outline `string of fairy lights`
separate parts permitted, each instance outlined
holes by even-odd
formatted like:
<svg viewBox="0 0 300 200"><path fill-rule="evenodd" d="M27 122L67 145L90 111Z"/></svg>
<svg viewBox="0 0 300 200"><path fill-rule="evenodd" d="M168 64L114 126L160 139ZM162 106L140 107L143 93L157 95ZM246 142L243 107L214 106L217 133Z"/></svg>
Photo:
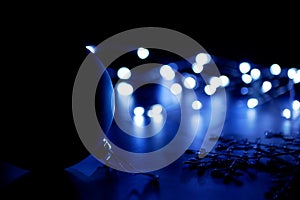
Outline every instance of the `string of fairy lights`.
<svg viewBox="0 0 300 200"><path fill-rule="evenodd" d="M159 74L162 80L171 82L170 87L170 91L175 95L180 95L184 89L192 90L196 90L209 96L214 95L220 87L226 88L226 91L234 95L247 98L246 104L249 109L253 109L267 102L284 94L289 94L289 104L286 108L282 109L282 116L286 119L290 119L294 116L299 116L300 106L299 98L296 94L295 87L300 85L300 69L295 67L283 67L275 63L270 66L263 66L258 64L247 62L239 62L203 53L199 53L193 58L194 62L191 66L179 69L176 63L164 64L159 67ZM122 66L117 71L117 78L121 80L116 87L118 93L124 96L130 96L134 92L131 84L127 82L132 76L131 71L128 67ZM161 117L162 107L160 104L155 104L147 111L142 107L138 107L134 108L133 112L136 117L141 116L145 114L149 117ZM208 85L201 78L201 74L205 68L213 61L219 67L221 75L210 77ZM141 47L136 50L137 59L146 60L152 51ZM194 110L200 110L202 106L201 100L195 100L191 105ZM182 73L185 77L179 81L176 78L176 72ZM96 50L94 46L85 46L91 53L95 53Z"/></svg>

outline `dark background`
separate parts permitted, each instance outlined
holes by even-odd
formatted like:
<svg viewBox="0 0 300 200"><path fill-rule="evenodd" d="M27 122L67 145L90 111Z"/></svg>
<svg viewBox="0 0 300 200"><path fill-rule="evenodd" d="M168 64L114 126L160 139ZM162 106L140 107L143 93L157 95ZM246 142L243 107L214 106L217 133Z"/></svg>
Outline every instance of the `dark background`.
<svg viewBox="0 0 300 200"><path fill-rule="evenodd" d="M239 61L246 60L265 65L277 63L284 67L300 67L298 47L300 43L298 26L299 18L291 6L286 9L261 8L259 4L253 9L246 10L247 5L229 9L222 9L222 5L218 6L220 10L209 9L206 13L201 6L191 5L186 8L177 9L156 7L155 14L138 9L117 15L117 10L101 8L99 13L96 8L90 10L93 15L80 13L72 17L66 14L61 17L52 12L50 17L40 18L36 15L30 17L22 15L11 21L3 29L2 66L3 96L4 101L3 108L4 124L1 136L1 156L3 160L10 159L19 151L27 149L36 155L32 160L22 159L22 165L27 166L33 163L39 166L39 171L47 171L47 174L54 174L64 166L76 163L88 155L78 138L73 122L71 104L73 83L78 69L87 54L84 46L92 44L96 45L105 39L117 33L133 28L151 26L170 28L181 32L191 37L197 41L211 54ZM51 155L43 159L39 159L42 154ZM31 142L24 144L24 139ZM194 10L188 10L195 6Z"/></svg>

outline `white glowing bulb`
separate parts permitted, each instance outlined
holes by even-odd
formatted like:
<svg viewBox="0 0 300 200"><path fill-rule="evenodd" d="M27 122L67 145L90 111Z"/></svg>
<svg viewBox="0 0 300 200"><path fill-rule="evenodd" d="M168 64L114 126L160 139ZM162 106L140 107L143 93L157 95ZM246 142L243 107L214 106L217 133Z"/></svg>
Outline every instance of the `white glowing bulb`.
<svg viewBox="0 0 300 200"><path fill-rule="evenodd" d="M271 74L275 75L279 75L281 72L281 67L277 64L272 64L270 68L270 70Z"/></svg>
<svg viewBox="0 0 300 200"><path fill-rule="evenodd" d="M163 109L162 105L160 104L156 104L151 107L152 113L152 114L157 115L162 113Z"/></svg>
<svg viewBox="0 0 300 200"><path fill-rule="evenodd" d="M160 73L162 77L166 80L173 80L175 77L175 73L173 69L168 65L163 65L160 69Z"/></svg>
<svg viewBox="0 0 300 200"><path fill-rule="evenodd" d="M193 63L192 68L192 70L195 71L193 72L198 74L201 73L203 70L203 65L202 65L198 63Z"/></svg>
<svg viewBox="0 0 300 200"><path fill-rule="evenodd" d="M149 55L149 50L145 48L140 47L139 49L138 47L137 54L140 59L146 59Z"/></svg>
<svg viewBox="0 0 300 200"><path fill-rule="evenodd" d="M251 67L249 63L247 62L242 62L241 64L240 62L239 68L240 72L244 74L250 71Z"/></svg>
<svg viewBox="0 0 300 200"><path fill-rule="evenodd" d="M251 70L250 74L254 81L255 80L256 80L260 78L261 74L260 70L256 68L255 68Z"/></svg>
<svg viewBox="0 0 300 200"><path fill-rule="evenodd" d="M258 100L255 98L250 98L247 102L248 109L249 108L255 108L258 104Z"/></svg>
<svg viewBox="0 0 300 200"><path fill-rule="evenodd" d="M184 80L184 85L187 89L191 89L195 88L196 84L196 80L192 77L186 77Z"/></svg>
<svg viewBox="0 0 300 200"><path fill-rule="evenodd" d="M271 82L267 81L264 81L262 85L262 88L261 89L263 93L265 93L269 91L270 89L271 91L272 86Z"/></svg>
<svg viewBox="0 0 300 200"><path fill-rule="evenodd" d="M221 86L223 87L227 87L230 83L230 81L228 77L224 75L222 75L219 77L221 80Z"/></svg>
<svg viewBox="0 0 300 200"><path fill-rule="evenodd" d="M209 83L211 84L209 85L213 85L215 88L219 88L217 87L221 86L222 82L220 78L218 77L211 77Z"/></svg>
<svg viewBox="0 0 300 200"><path fill-rule="evenodd" d="M173 94L177 95L181 93L182 91L182 86L180 84L176 83L172 84L170 89Z"/></svg>
<svg viewBox="0 0 300 200"><path fill-rule="evenodd" d="M145 111L143 107L138 107L134 108L134 111L133 111L136 116L142 116L144 114L144 110Z"/></svg>
<svg viewBox="0 0 300 200"><path fill-rule="evenodd" d="M289 78L290 79L294 79L294 77L295 77L297 73L297 69L295 68L290 68L287 73L287 74Z"/></svg>
<svg viewBox="0 0 300 200"><path fill-rule="evenodd" d="M131 71L126 67L122 67L118 70L117 75L120 79L129 79L131 76Z"/></svg>
<svg viewBox="0 0 300 200"><path fill-rule="evenodd" d="M200 110L202 107L202 103L200 101L196 100L192 102L192 108L195 110Z"/></svg>
<svg viewBox="0 0 300 200"><path fill-rule="evenodd" d="M210 96L214 94L216 92L216 88L212 85L206 85L204 88L205 93Z"/></svg>
<svg viewBox="0 0 300 200"><path fill-rule="evenodd" d="M131 84L123 82L122 82L118 84L117 89L118 93L122 95L127 96L131 95L133 92L133 88Z"/></svg>
<svg viewBox="0 0 300 200"><path fill-rule="evenodd" d="M252 77L251 76L247 74L243 74L242 77L243 82L247 84L251 83L252 81Z"/></svg>
<svg viewBox="0 0 300 200"><path fill-rule="evenodd" d="M211 60L211 56L209 54L205 53L201 53L197 54L195 59L197 64L203 65L208 64Z"/></svg>
<svg viewBox="0 0 300 200"><path fill-rule="evenodd" d="M297 71L297 72L294 78L293 77L293 82L296 84L300 83L300 69L298 70Z"/></svg>
<svg viewBox="0 0 300 200"><path fill-rule="evenodd" d="M291 111L288 109L284 109L282 112L282 116L287 119L290 119L291 117Z"/></svg>
<svg viewBox="0 0 300 200"><path fill-rule="evenodd" d="M294 110L296 111L300 109L300 102L298 100L294 100L292 104L293 111Z"/></svg>

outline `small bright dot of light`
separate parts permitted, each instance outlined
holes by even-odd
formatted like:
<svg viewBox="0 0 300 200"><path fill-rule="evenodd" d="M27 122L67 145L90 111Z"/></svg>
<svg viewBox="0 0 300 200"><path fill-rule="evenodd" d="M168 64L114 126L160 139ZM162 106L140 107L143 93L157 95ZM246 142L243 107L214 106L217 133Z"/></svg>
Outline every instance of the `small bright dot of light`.
<svg viewBox="0 0 300 200"><path fill-rule="evenodd" d="M173 94L177 95L181 93L182 91L182 86L180 84L176 83L172 84L170 89Z"/></svg>
<svg viewBox="0 0 300 200"><path fill-rule="evenodd" d="M216 92L216 88L214 86L210 85L206 85L204 88L205 93L210 96L211 95L212 95Z"/></svg>
<svg viewBox="0 0 300 200"><path fill-rule="evenodd" d="M117 75L120 79L129 79L131 76L131 71L126 67L122 67L118 70Z"/></svg>
<svg viewBox="0 0 300 200"><path fill-rule="evenodd" d="M255 68L251 70L250 74L253 79L256 80L260 78L261 74L260 70L256 68Z"/></svg>
<svg viewBox="0 0 300 200"><path fill-rule="evenodd" d="M300 83L300 70L297 70L297 72L294 78L293 77L293 81L295 84Z"/></svg>
<svg viewBox="0 0 300 200"><path fill-rule="evenodd" d="M87 48L91 53L95 53L96 49L94 46L88 45L90 46L86 46L86 50Z"/></svg>
<svg viewBox="0 0 300 200"><path fill-rule="evenodd" d="M161 123L163 120L163 115L161 114L157 115L154 115L152 119L153 119L154 123Z"/></svg>
<svg viewBox="0 0 300 200"><path fill-rule="evenodd" d="M241 94L244 95L248 94L248 90L249 91L247 87L242 87L241 90Z"/></svg>
<svg viewBox="0 0 300 200"><path fill-rule="evenodd" d="M200 101L196 100L197 101L193 101L192 106L193 109L196 110L200 110L202 107L202 103Z"/></svg>
<svg viewBox="0 0 300 200"><path fill-rule="evenodd" d="M140 59L146 59L149 55L149 50L145 48L140 47L139 49L138 47L137 54Z"/></svg>
<svg viewBox="0 0 300 200"><path fill-rule="evenodd" d="M201 65L203 65L208 64L211 60L211 56L209 54L205 53L201 53L197 54L197 55L195 59L197 61L195 62Z"/></svg>
<svg viewBox="0 0 300 200"><path fill-rule="evenodd" d="M127 96L131 95L133 92L133 88L130 84L123 82L122 82L118 84L117 89L118 93L122 95Z"/></svg>
<svg viewBox="0 0 300 200"><path fill-rule="evenodd" d="M198 73L197 74L202 72L203 70L203 65L202 65L198 63L193 63L192 67L192 71L193 69L194 73Z"/></svg>
<svg viewBox="0 0 300 200"><path fill-rule="evenodd" d="M258 104L258 100L255 98L250 98L247 102L248 109L249 108L255 108Z"/></svg>
<svg viewBox="0 0 300 200"><path fill-rule="evenodd" d="M252 81L252 77L251 76L247 74L243 74L242 77L243 82L247 84L251 83Z"/></svg>
<svg viewBox="0 0 300 200"><path fill-rule="evenodd" d="M292 104L293 111L294 110L296 111L300 109L300 102L298 100L294 100Z"/></svg>
<svg viewBox="0 0 300 200"><path fill-rule="evenodd" d="M224 75L222 75L219 77L221 80L221 86L224 87L228 86L230 83L230 81L228 77Z"/></svg>
<svg viewBox="0 0 300 200"><path fill-rule="evenodd" d="M272 86L271 82L267 81L264 81L262 85L262 88L261 89L263 93L265 93L269 91L270 89L271 91Z"/></svg>
<svg viewBox="0 0 300 200"><path fill-rule="evenodd" d="M142 116L144 114L144 110L145 111L143 107L138 107L134 108L134 111L133 111L136 116Z"/></svg>
<svg viewBox="0 0 300 200"><path fill-rule="evenodd" d="M175 77L175 73L172 68L168 65L163 65L160 69L160 73L162 77L166 80L173 80Z"/></svg>
<svg viewBox="0 0 300 200"><path fill-rule="evenodd" d="M213 85L215 88L219 88L217 87L221 86L222 82L220 78L218 77L211 77L209 83L211 84L209 85Z"/></svg>
<svg viewBox="0 0 300 200"><path fill-rule="evenodd" d="M289 79L293 79L297 73L297 69L295 68L290 68L287 73L287 74L289 78Z"/></svg>
<svg viewBox="0 0 300 200"><path fill-rule="evenodd" d="M271 74L275 75L279 75L281 72L281 67L277 64L273 64L272 66L271 64L270 70Z"/></svg>
<svg viewBox="0 0 300 200"><path fill-rule="evenodd" d="M152 113L153 115L157 115L162 113L163 108L162 105L158 104L156 104L151 107Z"/></svg>
<svg viewBox="0 0 300 200"><path fill-rule="evenodd" d="M239 68L240 72L244 74L250 71L251 66L250 65L248 62L242 62L241 64L240 62Z"/></svg>
<svg viewBox="0 0 300 200"><path fill-rule="evenodd" d="M190 77L186 77L184 80L184 85L187 89L191 89L195 88L196 84L196 80L194 78Z"/></svg>
<svg viewBox="0 0 300 200"><path fill-rule="evenodd" d="M134 118L134 123L138 126L143 126L144 124L144 117L143 116L139 116L138 115L134 116L133 120Z"/></svg>
<svg viewBox="0 0 300 200"><path fill-rule="evenodd" d="M287 119L290 119L291 117L291 111L288 109L284 109L282 112L282 116Z"/></svg>

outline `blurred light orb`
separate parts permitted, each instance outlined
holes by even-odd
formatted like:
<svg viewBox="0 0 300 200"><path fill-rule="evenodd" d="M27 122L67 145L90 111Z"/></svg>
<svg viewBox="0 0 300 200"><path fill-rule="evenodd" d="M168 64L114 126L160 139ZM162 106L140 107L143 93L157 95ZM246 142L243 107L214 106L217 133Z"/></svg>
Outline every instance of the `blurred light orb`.
<svg viewBox="0 0 300 200"><path fill-rule="evenodd" d="M248 74L243 74L242 77L243 82L247 84L251 83L252 81L252 77Z"/></svg>
<svg viewBox="0 0 300 200"><path fill-rule="evenodd" d="M223 75L222 75L219 77L221 81L221 85L222 87L226 87L230 84L230 80L227 76Z"/></svg>
<svg viewBox="0 0 300 200"><path fill-rule="evenodd" d="M211 84L209 85L213 85L216 89L217 88L222 85L222 82L220 78L218 77L211 77L209 83Z"/></svg>
<svg viewBox="0 0 300 200"><path fill-rule="evenodd" d="M202 107L202 103L198 100L196 100L192 102L192 108L195 110L200 110Z"/></svg>
<svg viewBox="0 0 300 200"><path fill-rule="evenodd" d="M173 69L168 65L163 65L160 69L160 75L166 80L173 80L175 77L175 73Z"/></svg>
<svg viewBox="0 0 300 200"><path fill-rule="evenodd" d="M202 65L198 63L193 63L192 68L193 72L197 74L201 73L203 70L203 65Z"/></svg>
<svg viewBox="0 0 300 200"><path fill-rule="evenodd" d="M256 107L258 104L258 100L255 98L250 98L247 102L247 107L251 109Z"/></svg>
<svg viewBox="0 0 300 200"><path fill-rule="evenodd" d="M264 81L262 85L261 90L264 94L265 93L271 90L272 86L271 82L267 81Z"/></svg>
<svg viewBox="0 0 300 200"><path fill-rule="evenodd" d="M129 79L131 76L131 71L126 67L121 67L117 72L117 76L121 79Z"/></svg>
<svg viewBox="0 0 300 200"><path fill-rule="evenodd" d="M249 91L247 87L242 87L240 91L242 95L247 95Z"/></svg>
<svg viewBox="0 0 300 200"><path fill-rule="evenodd" d="M291 111L288 109L284 109L282 112L282 117L287 118L285 119L290 119L291 117Z"/></svg>
<svg viewBox="0 0 300 200"><path fill-rule="evenodd" d="M203 65L208 64L211 60L211 56L209 54L205 53L201 53L197 54L195 59L197 64Z"/></svg>
<svg viewBox="0 0 300 200"><path fill-rule="evenodd" d="M272 75L279 75L281 72L281 67L277 64L272 64L270 68L270 71Z"/></svg>
<svg viewBox="0 0 300 200"><path fill-rule="evenodd" d="M176 83L172 84L170 88L171 92L175 95L179 95L182 91L182 86L180 84Z"/></svg>
<svg viewBox="0 0 300 200"><path fill-rule="evenodd" d="M250 64L247 62L242 62L241 64L240 62L239 68L240 72L244 74L249 72L251 68Z"/></svg>
<svg viewBox="0 0 300 200"><path fill-rule="evenodd" d="M300 102L298 100L294 100L292 103L292 107L294 111L300 110Z"/></svg>
<svg viewBox="0 0 300 200"><path fill-rule="evenodd" d="M216 88L214 86L210 85L206 85L204 88L204 92L208 95L210 96L214 94L216 92Z"/></svg>
<svg viewBox="0 0 300 200"><path fill-rule="evenodd" d="M290 68L287 73L289 79L294 79L297 73L297 69L295 68Z"/></svg>
<svg viewBox="0 0 300 200"><path fill-rule="evenodd" d="M140 59L146 59L149 55L149 50L145 48L140 47L139 49L138 47L137 54Z"/></svg>
<svg viewBox="0 0 300 200"><path fill-rule="evenodd" d="M261 74L260 70L256 68L255 68L251 70L250 73L251 76L253 80L258 80L260 78Z"/></svg>
<svg viewBox="0 0 300 200"><path fill-rule="evenodd" d="M131 95L133 92L133 88L131 84L124 82L122 82L117 85L117 89L118 93L122 95L127 96Z"/></svg>
<svg viewBox="0 0 300 200"><path fill-rule="evenodd" d="M186 88L188 89L192 89L196 87L196 80L192 77L187 77L184 79L184 83L183 83Z"/></svg>
<svg viewBox="0 0 300 200"><path fill-rule="evenodd" d="M145 111L143 107L135 107L133 113L134 111L134 115L137 116L142 116L143 115Z"/></svg>

